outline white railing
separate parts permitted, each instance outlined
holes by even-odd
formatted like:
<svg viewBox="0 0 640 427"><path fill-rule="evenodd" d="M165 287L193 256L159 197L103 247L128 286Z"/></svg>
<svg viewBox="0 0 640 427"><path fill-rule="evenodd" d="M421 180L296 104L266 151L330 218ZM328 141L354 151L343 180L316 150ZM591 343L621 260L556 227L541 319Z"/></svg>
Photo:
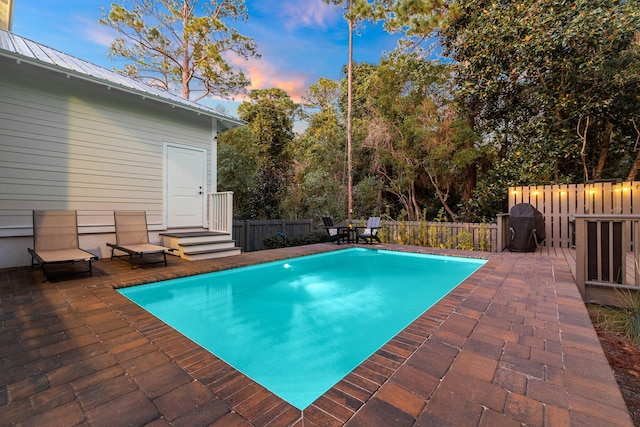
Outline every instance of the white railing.
<svg viewBox="0 0 640 427"><path fill-rule="evenodd" d="M215 193L209 193L209 231L215 232L232 233L233 219L233 192L217 192Z"/></svg>
<svg viewBox="0 0 640 427"><path fill-rule="evenodd" d="M597 288L615 288L619 290L626 289L636 291L640 290L640 276L638 268L638 261L640 257L640 215L581 215L575 214L576 250L576 281L579 289L585 301L597 301L601 299L598 295L603 293Z"/></svg>

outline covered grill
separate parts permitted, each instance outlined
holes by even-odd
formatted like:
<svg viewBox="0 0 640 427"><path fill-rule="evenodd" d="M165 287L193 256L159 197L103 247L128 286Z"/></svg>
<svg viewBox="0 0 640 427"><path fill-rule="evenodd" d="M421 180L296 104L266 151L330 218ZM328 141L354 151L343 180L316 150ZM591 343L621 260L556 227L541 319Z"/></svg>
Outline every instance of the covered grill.
<svg viewBox="0 0 640 427"><path fill-rule="evenodd" d="M510 233L508 245L509 250L515 252L533 252L545 239L545 227L543 215L530 204L526 203L521 203L512 207L509 216L509 231Z"/></svg>

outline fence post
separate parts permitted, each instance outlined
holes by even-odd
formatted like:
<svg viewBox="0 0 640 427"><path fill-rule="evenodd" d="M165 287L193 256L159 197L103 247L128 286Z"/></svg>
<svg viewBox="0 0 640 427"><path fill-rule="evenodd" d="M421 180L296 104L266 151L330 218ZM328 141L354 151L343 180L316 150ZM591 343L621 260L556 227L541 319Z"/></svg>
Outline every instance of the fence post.
<svg viewBox="0 0 640 427"><path fill-rule="evenodd" d="M576 284L581 295L584 301L586 296L585 285L586 251L586 247L587 243L586 238L586 224L585 217L580 215L575 215L576 249Z"/></svg>
<svg viewBox="0 0 640 427"><path fill-rule="evenodd" d="M507 247L507 243L508 229L507 231L508 224L509 214L497 214L497 252L503 252Z"/></svg>

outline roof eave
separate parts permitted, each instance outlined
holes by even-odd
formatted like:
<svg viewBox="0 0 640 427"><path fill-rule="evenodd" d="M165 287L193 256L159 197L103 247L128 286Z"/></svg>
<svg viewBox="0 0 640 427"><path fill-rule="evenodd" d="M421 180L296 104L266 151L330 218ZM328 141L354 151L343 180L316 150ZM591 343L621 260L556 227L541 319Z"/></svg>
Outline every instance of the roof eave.
<svg viewBox="0 0 640 427"><path fill-rule="evenodd" d="M67 77L72 76L79 79L102 85L110 89L116 89L123 92L139 96L144 99L148 98L174 107L197 113L199 115L205 115L214 118L223 126L218 127L218 132L223 132L246 124L245 121L218 113L205 108L198 108L194 106L173 101L151 93L122 85L112 81L108 81L97 77L53 64L48 63L22 55L0 49L0 55L14 60L19 64L23 62L41 68L67 75Z"/></svg>

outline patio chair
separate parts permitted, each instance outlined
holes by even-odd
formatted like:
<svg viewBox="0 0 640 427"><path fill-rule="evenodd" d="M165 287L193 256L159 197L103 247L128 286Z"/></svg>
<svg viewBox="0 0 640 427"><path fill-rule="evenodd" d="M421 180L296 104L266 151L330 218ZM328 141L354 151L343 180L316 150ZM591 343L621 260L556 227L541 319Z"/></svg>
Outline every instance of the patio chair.
<svg viewBox="0 0 640 427"><path fill-rule="evenodd" d="M92 268L91 261L99 258L95 255L79 248L79 242L77 222L77 212L73 210L51 210L49 211L33 211L33 249L27 248L32 257L31 266L35 266L34 262L40 265L44 276L48 277L44 265L68 263L73 264L80 262L87 262L88 270L74 271L73 274L81 274L88 273L92 276Z"/></svg>
<svg viewBox="0 0 640 427"><path fill-rule="evenodd" d="M348 237L347 232L349 231L344 228L340 226L334 225L331 217L322 217L324 227L329 237L328 241L335 241L338 245L342 239L343 240Z"/></svg>
<svg viewBox="0 0 640 427"><path fill-rule="evenodd" d="M369 217L366 227L356 227L356 243L359 243L360 239L362 239L366 242L368 241L371 245L375 239L379 243L381 243L378 233L380 226L381 217Z"/></svg>
<svg viewBox="0 0 640 427"><path fill-rule="evenodd" d="M134 255L140 258L146 254L163 254L163 260L154 262L147 262L150 264L164 262L165 266L167 265L166 253L176 249L149 243L146 212L142 211L115 211L114 215L116 234L116 243L107 243L107 246L111 247L111 260L115 257L129 257L132 268L135 268ZM114 255L115 250L127 253L124 255Z"/></svg>

